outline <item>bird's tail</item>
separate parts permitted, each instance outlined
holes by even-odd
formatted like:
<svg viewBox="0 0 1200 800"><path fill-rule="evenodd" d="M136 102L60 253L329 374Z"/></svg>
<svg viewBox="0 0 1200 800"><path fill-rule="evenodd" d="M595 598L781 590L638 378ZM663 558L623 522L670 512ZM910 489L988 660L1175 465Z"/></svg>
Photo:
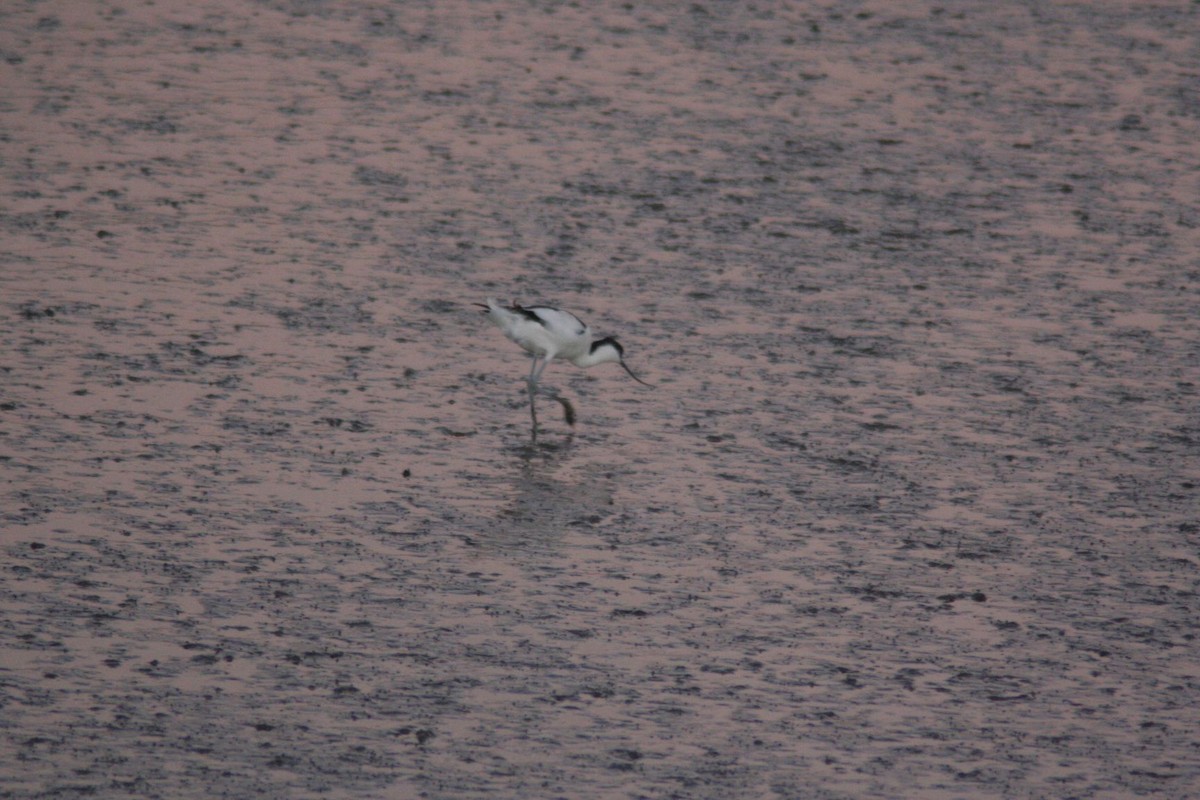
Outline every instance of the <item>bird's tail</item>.
<svg viewBox="0 0 1200 800"><path fill-rule="evenodd" d="M489 313L500 305L498 303L494 298L487 298L486 303L473 303L471 304L480 307L485 314Z"/></svg>

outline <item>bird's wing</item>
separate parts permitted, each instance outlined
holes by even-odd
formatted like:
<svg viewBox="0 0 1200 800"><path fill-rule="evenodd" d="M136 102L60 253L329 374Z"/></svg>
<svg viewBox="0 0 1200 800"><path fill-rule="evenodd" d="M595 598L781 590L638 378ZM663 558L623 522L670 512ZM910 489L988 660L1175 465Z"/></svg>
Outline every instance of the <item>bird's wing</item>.
<svg viewBox="0 0 1200 800"><path fill-rule="evenodd" d="M514 306L514 310L530 319L538 322L550 332L570 336L583 336L587 331L587 326L577 317L569 312L550 307L540 306L532 306L528 307Z"/></svg>
<svg viewBox="0 0 1200 800"><path fill-rule="evenodd" d="M524 307L518 304L514 303L508 310L540 324L545 324L543 318L534 310L539 307L530 308Z"/></svg>

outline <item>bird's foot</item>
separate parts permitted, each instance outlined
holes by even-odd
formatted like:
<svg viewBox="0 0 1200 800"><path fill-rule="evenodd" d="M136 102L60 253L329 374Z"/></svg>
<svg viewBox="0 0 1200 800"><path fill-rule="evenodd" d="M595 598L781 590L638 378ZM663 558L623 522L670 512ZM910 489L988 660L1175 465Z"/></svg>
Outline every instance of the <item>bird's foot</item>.
<svg viewBox="0 0 1200 800"><path fill-rule="evenodd" d="M569 426L574 426L576 419L576 413L573 405L569 400L555 393L554 398L562 405L564 414L564 419Z"/></svg>

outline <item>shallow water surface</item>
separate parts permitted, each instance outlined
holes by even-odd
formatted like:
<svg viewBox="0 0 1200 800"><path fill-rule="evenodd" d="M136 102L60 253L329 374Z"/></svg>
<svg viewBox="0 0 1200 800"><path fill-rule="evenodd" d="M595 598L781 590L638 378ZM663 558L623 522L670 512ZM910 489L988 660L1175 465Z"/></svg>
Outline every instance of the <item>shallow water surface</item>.
<svg viewBox="0 0 1200 800"><path fill-rule="evenodd" d="M991 4L696 4L678 9L637 4L200 2L94 6L49 0L0 12L0 170L4 199L0 302L0 543L5 551L0 792L7 797L822 797L1187 797L1200 778L1197 580L1198 181L1195 15L1190 9L1105 2L1030 9ZM560 304L622 341L647 390L611 364L584 371L554 363L544 375L580 412L573 429L544 398L542 435L530 442L523 356L470 305L486 297Z"/></svg>

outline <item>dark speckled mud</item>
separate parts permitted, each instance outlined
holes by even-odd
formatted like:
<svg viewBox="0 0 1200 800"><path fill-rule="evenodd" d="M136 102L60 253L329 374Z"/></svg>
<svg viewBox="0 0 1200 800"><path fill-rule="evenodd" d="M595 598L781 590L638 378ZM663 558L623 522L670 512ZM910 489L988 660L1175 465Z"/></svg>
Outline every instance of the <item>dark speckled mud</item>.
<svg viewBox="0 0 1200 800"><path fill-rule="evenodd" d="M7 2L0 20L0 798L817 798L1188 798L1200 783L1200 459L1200 148L1200 18L1195 3L962 3L152 2ZM537 445L529 441L524 359L470 305L486 298L561 304L620 341L648 391L618 368L552 365L544 377L578 409L574 433L548 403Z"/></svg>

